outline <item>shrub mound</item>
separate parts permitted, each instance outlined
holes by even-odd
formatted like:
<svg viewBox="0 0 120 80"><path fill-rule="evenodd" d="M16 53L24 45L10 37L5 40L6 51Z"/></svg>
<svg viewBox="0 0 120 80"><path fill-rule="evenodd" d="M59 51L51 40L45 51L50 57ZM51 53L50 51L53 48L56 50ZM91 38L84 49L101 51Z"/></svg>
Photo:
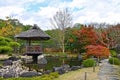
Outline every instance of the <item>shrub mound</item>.
<svg viewBox="0 0 120 80"><path fill-rule="evenodd" d="M92 59L87 59L82 62L82 63L84 67L91 67L95 65L96 65L96 61Z"/></svg>
<svg viewBox="0 0 120 80"><path fill-rule="evenodd" d="M117 52L114 50L110 50L111 56L113 57L117 57Z"/></svg>
<svg viewBox="0 0 120 80"><path fill-rule="evenodd" d="M109 58L109 63L111 64L120 65L120 60L118 58L112 57L113 58Z"/></svg>

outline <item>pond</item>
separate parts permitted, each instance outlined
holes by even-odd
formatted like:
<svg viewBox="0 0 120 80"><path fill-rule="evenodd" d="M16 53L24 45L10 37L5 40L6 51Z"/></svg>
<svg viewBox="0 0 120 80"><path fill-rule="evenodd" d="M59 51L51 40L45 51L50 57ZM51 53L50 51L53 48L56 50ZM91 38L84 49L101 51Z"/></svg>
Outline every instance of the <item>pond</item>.
<svg viewBox="0 0 120 80"><path fill-rule="evenodd" d="M23 64L28 67L30 68L28 69L34 69L38 71L42 69L47 70L52 70L54 66L55 67L58 67L64 64L67 64L71 66L80 66L81 65L81 61L78 60L78 57L57 57L59 56L55 57L57 56L53 57L49 56L47 58L46 56L47 62L47 64L45 65L31 64Z"/></svg>

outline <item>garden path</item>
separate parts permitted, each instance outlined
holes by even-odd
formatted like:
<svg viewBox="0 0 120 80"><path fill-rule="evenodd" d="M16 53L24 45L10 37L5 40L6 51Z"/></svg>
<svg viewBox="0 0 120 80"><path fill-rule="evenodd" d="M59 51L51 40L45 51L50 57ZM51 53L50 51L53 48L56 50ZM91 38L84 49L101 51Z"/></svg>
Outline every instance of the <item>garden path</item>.
<svg viewBox="0 0 120 80"><path fill-rule="evenodd" d="M102 60L101 63L100 69L98 74L99 78L99 80L120 80L118 77L118 75L116 73L117 69L112 65L108 63L108 59L104 59L106 60Z"/></svg>

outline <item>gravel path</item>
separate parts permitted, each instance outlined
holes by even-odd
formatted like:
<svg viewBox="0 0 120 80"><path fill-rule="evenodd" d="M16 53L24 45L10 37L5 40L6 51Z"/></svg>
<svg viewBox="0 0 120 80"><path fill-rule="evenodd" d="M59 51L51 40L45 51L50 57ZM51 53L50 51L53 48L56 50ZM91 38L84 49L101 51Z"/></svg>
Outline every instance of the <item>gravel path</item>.
<svg viewBox="0 0 120 80"><path fill-rule="evenodd" d="M115 74L117 69L112 66L112 65L108 63L108 59L103 60L101 61L100 72L98 73L99 79L99 80L120 80L120 79L118 79L118 75Z"/></svg>

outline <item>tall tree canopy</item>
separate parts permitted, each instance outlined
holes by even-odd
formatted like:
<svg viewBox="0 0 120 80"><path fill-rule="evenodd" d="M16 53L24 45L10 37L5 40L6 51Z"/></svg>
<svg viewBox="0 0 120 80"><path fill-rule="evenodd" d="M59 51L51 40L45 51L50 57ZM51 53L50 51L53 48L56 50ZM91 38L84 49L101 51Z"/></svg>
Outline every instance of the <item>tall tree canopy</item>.
<svg viewBox="0 0 120 80"><path fill-rule="evenodd" d="M53 17L52 19L51 17L51 23L57 31L58 31L56 35L57 35L56 39L59 40L59 44L61 48L63 53L65 52L65 41L64 43L65 39L65 32L67 27L71 27L72 22L72 18L70 12L69 13L68 9L62 9L64 10L60 10L57 12L56 13Z"/></svg>
<svg viewBox="0 0 120 80"><path fill-rule="evenodd" d="M12 25L11 19L8 17L7 16L7 20L1 20L1 23L0 24L3 26L0 26L0 36L8 37L12 37L13 39L14 36L22 31L22 28L18 26L16 26L16 27Z"/></svg>

